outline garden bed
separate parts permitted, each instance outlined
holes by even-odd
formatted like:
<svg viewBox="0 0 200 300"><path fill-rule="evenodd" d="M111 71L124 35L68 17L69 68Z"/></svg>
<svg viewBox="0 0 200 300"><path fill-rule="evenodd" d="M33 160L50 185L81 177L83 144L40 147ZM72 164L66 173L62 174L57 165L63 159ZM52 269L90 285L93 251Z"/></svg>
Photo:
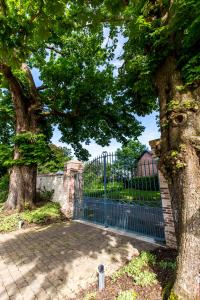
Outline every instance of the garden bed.
<svg viewBox="0 0 200 300"><path fill-rule="evenodd" d="M21 220L22 224L22 228L32 227L36 225L45 225L59 222L66 221L66 218L62 213L60 209L60 205L58 203L50 202L41 202L37 204L37 205L34 210L25 209L25 211L21 212L20 213L16 211L8 212L3 210L3 205L1 205L0 212L0 233L4 233L12 231L19 229L19 223Z"/></svg>
<svg viewBox="0 0 200 300"><path fill-rule="evenodd" d="M173 277L176 264L175 265L176 251L170 249L160 248L151 252L142 252L139 257L134 258L111 277L106 278L106 288L101 292L98 291L97 284L89 287L87 291L82 291L77 297L77 299L88 300L156 300L160 300L168 294L173 281Z"/></svg>

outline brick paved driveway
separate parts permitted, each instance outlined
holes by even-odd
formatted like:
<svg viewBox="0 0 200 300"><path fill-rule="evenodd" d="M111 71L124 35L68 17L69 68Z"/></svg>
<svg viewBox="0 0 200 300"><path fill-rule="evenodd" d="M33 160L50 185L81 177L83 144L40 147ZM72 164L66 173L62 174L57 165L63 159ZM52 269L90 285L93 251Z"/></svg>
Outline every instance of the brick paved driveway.
<svg viewBox="0 0 200 300"><path fill-rule="evenodd" d="M21 299L28 300L37 299L41 300L52 299L74 299L78 300L75 295L81 288L85 288L91 283L95 281L97 276L96 271L99 264L104 262L106 269L106 274L108 275L114 272L122 264L139 250L145 250L154 249L153 245L127 237L122 236L83 224L72 222L31 229L21 230L7 234L0 234L0 299Z"/></svg>

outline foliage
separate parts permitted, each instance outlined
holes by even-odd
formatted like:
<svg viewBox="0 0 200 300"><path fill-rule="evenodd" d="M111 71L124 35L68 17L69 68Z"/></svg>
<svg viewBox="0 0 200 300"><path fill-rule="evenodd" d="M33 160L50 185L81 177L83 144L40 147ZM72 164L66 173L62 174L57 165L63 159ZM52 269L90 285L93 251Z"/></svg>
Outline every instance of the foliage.
<svg viewBox="0 0 200 300"><path fill-rule="evenodd" d="M156 206L160 206L160 192L151 191L147 191L134 189L126 189L120 188L122 189L114 188L108 188L106 192L106 196L108 199L112 199L116 201L121 201L129 203L133 202L145 205ZM90 191L85 191L85 195L89 197L97 197L101 198L104 197L104 191L102 186L101 189Z"/></svg>
<svg viewBox="0 0 200 300"><path fill-rule="evenodd" d="M2 2L0 24L0 87L1 91L0 100L3 104L3 111L8 112L13 119L10 123L11 129L6 128L7 133L14 134L15 113L12 105L9 81L5 76L4 70L5 66L10 68L12 74L19 84L23 95L28 100L32 95L32 86L21 67L23 63L27 64L31 70L37 69L42 83L42 88L37 90L37 97L40 107L35 113L39 120L41 134L45 135L48 142L52 135L53 127L57 125L62 134L61 141L71 144L77 157L87 159L89 154L82 146L82 142L90 143L91 139L103 146L108 145L111 139L114 138L123 143L129 138L139 136L143 128L136 119L132 108L123 100L116 96L116 81L113 75L114 68L110 62L113 58L113 52L116 46L114 41L103 46L104 41L103 24L97 22L98 17L94 17L99 8L99 16L103 16L103 8L100 1L92 2L90 6L86 1L69 1L65 0L47 1L35 0L34 6L30 0L16 1L8 0ZM26 157L29 165L31 157ZM6 135L2 133L0 140ZM94 25L89 21L94 19ZM37 147L42 149L42 143ZM9 137L5 143L9 144ZM2 102L6 98L6 103Z"/></svg>
<svg viewBox="0 0 200 300"><path fill-rule="evenodd" d="M18 224L20 220L20 218L19 214L15 213L11 215L4 216L2 212L0 212L0 217L1 215L0 222L0 232L8 232L14 230L18 228Z"/></svg>
<svg viewBox="0 0 200 300"><path fill-rule="evenodd" d="M121 149L117 149L117 153L116 154L118 157L118 159L128 159L133 161L136 162L137 160L142 154L146 149L147 151L147 147L137 140L129 140L127 144L123 146L122 147Z"/></svg>
<svg viewBox="0 0 200 300"><path fill-rule="evenodd" d="M0 203L2 203L6 201L8 193L9 181L9 177L7 173L6 175L5 175L1 177L0 178Z"/></svg>
<svg viewBox="0 0 200 300"><path fill-rule="evenodd" d="M155 88L155 74L166 58L171 55L176 57L179 70L181 71L182 76L185 85L198 85L200 77L199 58L199 46L200 36L198 28L200 23L200 2L195 0L157 1L154 2L146 0L142 1L139 0L135 1L129 1L129 5L120 12L123 12L124 20L130 20L125 25L124 34L127 38L123 56L124 62L120 72L119 86L124 90L123 95L129 102L131 106L135 108L136 113L143 115L156 107L157 97L157 92Z"/></svg>
<svg viewBox="0 0 200 300"><path fill-rule="evenodd" d="M55 203L49 202L40 207L38 207L34 210L30 210L26 209L25 212L19 213L14 213L10 215L5 213L3 210L3 205L0 211L0 232L7 232L18 229L19 224L20 219L29 223L41 224L44 223L49 220L54 221L58 220L61 216L60 207L58 203Z"/></svg>
<svg viewBox="0 0 200 300"><path fill-rule="evenodd" d="M134 275L134 280L137 285L144 286L149 286L150 284L150 286L157 283L156 274L152 272L144 270L143 272L139 273Z"/></svg>
<svg viewBox="0 0 200 300"><path fill-rule="evenodd" d="M170 298L171 291L174 283L174 280L169 280L166 284L164 288L163 289L162 294L163 300L169 300ZM173 299L173 298L170 300L175 300L177 299Z"/></svg>
<svg viewBox="0 0 200 300"><path fill-rule="evenodd" d="M125 274L129 275L128 276L133 278L135 284L143 286L153 285L157 282L156 275L156 274L148 270L148 265L155 265L156 261L156 257L152 254L147 252L141 252L140 256L137 257L132 259L128 264L118 271L112 276L112 278L114 282L120 277Z"/></svg>
<svg viewBox="0 0 200 300"><path fill-rule="evenodd" d="M160 205L160 197L158 177L156 176L151 176L147 177L133 177L133 179L128 180L124 181L120 180L107 182L106 187L106 197L110 199L117 200L125 202L131 202L136 201L137 204L138 200L140 204L147 204L152 206L156 206ZM101 178L95 178L95 175L93 173L89 173L91 177L86 174L87 180L84 180L84 192L86 196L91 197L104 197L105 192L104 189L104 184Z"/></svg>
<svg viewBox="0 0 200 300"><path fill-rule="evenodd" d="M88 294L82 299L85 300L95 300L96 298L96 292L93 292Z"/></svg>
<svg viewBox="0 0 200 300"><path fill-rule="evenodd" d="M31 211L29 210L25 210L22 214L22 219L27 221L30 223L34 223L38 224L43 223L47 220L49 219L53 220L51 219L57 220L60 216L60 205L57 203L49 202L43 206Z"/></svg>
<svg viewBox="0 0 200 300"><path fill-rule="evenodd" d="M159 191L159 182L158 175L153 175L155 176L142 176L144 177L138 176L134 177L131 179L126 179L124 182L125 187L130 187L134 189L150 191Z"/></svg>
<svg viewBox="0 0 200 300"><path fill-rule="evenodd" d="M37 198L37 202L46 201L51 201L54 193L54 190L46 190L45 186L42 190L37 190L36 197Z"/></svg>
<svg viewBox="0 0 200 300"><path fill-rule="evenodd" d="M34 134L30 132L25 132L27 133L20 133L13 137L12 140L12 144L0 144L0 165L4 167L10 167L14 165L29 165L41 163L45 161L50 154L50 149L46 140L46 136L43 134ZM18 151L20 154L20 158L18 159L13 159L13 143L17 147Z"/></svg>
<svg viewBox="0 0 200 300"><path fill-rule="evenodd" d="M15 126L14 118L13 105L11 101L10 100L10 96L8 91L6 90L0 89L0 134L0 144L3 144L8 145L11 143L11 139L14 134L14 124Z"/></svg>
<svg viewBox="0 0 200 300"><path fill-rule="evenodd" d="M134 169L137 164L137 161L138 159L147 148L146 146L142 144L137 140L130 140L126 145L122 146L122 148L121 149L117 149L116 154L116 158L115 165L118 170L126 168L128 168L131 172L133 168Z"/></svg>
<svg viewBox="0 0 200 300"><path fill-rule="evenodd" d="M64 169L64 165L68 160L72 159L72 157L71 150L65 147L59 147L53 144L50 144L50 146L51 154L49 158L46 162L42 164L38 164L38 172L43 174L48 173L59 171Z"/></svg>
<svg viewBox="0 0 200 300"><path fill-rule="evenodd" d="M163 269L170 269L175 270L176 268L176 262L174 261L166 261L163 260L159 261L159 267Z"/></svg>
<svg viewBox="0 0 200 300"><path fill-rule="evenodd" d="M117 297L116 300L136 300L137 298L137 293L133 290L129 290L125 291L121 291Z"/></svg>

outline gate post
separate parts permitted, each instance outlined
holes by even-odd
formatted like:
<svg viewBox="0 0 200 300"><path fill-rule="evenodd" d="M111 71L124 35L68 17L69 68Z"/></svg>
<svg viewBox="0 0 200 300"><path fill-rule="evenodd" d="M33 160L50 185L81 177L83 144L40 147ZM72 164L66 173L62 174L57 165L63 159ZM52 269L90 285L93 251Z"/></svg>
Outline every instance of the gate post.
<svg viewBox="0 0 200 300"><path fill-rule="evenodd" d="M83 163L79 161L71 160L66 163L64 169L64 182L63 182L66 192L66 205L62 208L62 212L66 215L67 218L72 219L73 217L74 207L75 195L82 195L82 180L83 167ZM76 174L77 175L79 176L79 183L81 180L81 182L78 186L79 191L76 191L76 187L77 187L75 179Z"/></svg>
<svg viewBox="0 0 200 300"><path fill-rule="evenodd" d="M158 174L159 180L160 190L162 205L164 224L165 235L166 245L171 248L175 248L177 247L177 243L175 233L174 221L173 217L171 201L171 197L169 192L168 185L167 181L163 175L160 170L158 170ZM156 139L156 140L149 141L153 154L153 157L156 157L155 153L156 148L159 143L160 139Z"/></svg>

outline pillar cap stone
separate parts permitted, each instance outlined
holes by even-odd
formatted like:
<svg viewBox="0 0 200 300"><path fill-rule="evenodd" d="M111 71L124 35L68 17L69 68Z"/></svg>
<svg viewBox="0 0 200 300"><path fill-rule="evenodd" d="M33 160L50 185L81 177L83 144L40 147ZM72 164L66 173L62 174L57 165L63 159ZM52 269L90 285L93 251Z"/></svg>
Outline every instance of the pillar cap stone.
<svg viewBox="0 0 200 300"><path fill-rule="evenodd" d="M158 155L160 148L160 139L157 139L149 141L149 144L151 148L152 152L154 158L158 157Z"/></svg>
<svg viewBox="0 0 200 300"><path fill-rule="evenodd" d="M82 172L84 167L83 164L83 162L76 160L71 160L67 162L66 161L64 168L65 171L71 171L78 172Z"/></svg>

